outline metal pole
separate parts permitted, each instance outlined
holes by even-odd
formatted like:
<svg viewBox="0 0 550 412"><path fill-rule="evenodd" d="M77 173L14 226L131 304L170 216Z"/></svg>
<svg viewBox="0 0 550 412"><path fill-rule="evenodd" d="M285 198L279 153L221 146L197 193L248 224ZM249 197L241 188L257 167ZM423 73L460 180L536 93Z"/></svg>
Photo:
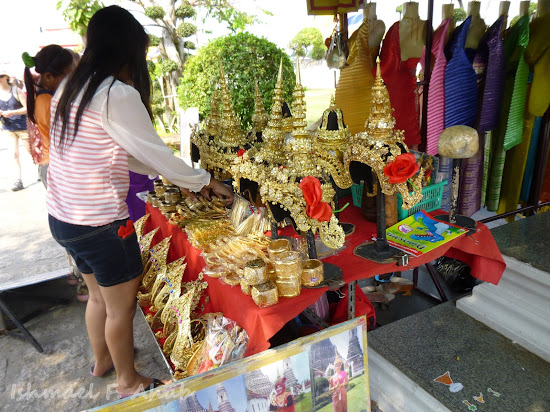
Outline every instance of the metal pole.
<svg viewBox="0 0 550 412"><path fill-rule="evenodd" d="M379 182L376 178L377 190L376 198L377 216L377 239L375 243L375 246L377 253L381 253L389 251L389 245L386 238L386 225L385 202L385 196Z"/></svg>
<svg viewBox="0 0 550 412"><path fill-rule="evenodd" d="M453 168L452 173L451 192L450 207L449 216L449 222L456 225L456 217L458 205L459 186L460 172L460 167L461 159L453 159Z"/></svg>

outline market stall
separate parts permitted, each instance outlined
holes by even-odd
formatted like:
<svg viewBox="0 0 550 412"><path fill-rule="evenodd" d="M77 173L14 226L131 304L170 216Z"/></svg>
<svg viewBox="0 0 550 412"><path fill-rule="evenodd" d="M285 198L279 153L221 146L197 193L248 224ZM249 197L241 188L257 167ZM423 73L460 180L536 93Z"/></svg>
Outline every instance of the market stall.
<svg viewBox="0 0 550 412"><path fill-rule="evenodd" d="M234 320L249 333L250 339L247 354L257 353L269 348L269 339L289 321L316 302L329 288L309 289L302 288L300 296L293 298L281 298L278 304L265 308L259 308L250 297L243 294L240 287L223 284L217 279L206 277L208 288L206 292L209 297L209 303L205 310L209 312L223 312L225 316ZM478 223L477 232L467 237L460 237L420 257L410 258L408 269L423 265L444 255L456 258L471 265L471 274L481 280L497 284L505 268L505 264L490 232L485 225ZM356 231L346 240L345 247L336 254L325 259L326 262L334 264L342 268L345 283L405 269L397 266L395 262L390 264L378 264L355 255L354 251L355 247L369 239L376 233L376 224L363 220L359 208L349 207L341 213L341 219L356 225ZM172 236L168 253L168 261L173 261L186 255L187 268L184 276L184 280L194 280L206 265L200 251L192 246L187 239L187 235L178 227L169 223L159 210L147 204L147 212L151 215L145 226L145 232L160 228L153 240L154 245L168 236ZM289 227L283 234L298 236Z"/></svg>

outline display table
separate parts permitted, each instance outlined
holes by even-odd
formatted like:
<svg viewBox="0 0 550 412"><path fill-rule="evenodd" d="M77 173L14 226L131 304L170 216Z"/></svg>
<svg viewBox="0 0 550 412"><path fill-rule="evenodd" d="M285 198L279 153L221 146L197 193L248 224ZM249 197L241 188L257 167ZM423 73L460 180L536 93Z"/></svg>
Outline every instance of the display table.
<svg viewBox="0 0 550 412"><path fill-rule="evenodd" d="M270 345L269 340L290 320L297 316L309 306L316 302L329 288L302 289L300 297L291 298L280 298L277 305L266 308L259 308L250 297L243 294L240 287L223 284L217 279L205 277L208 283L207 293L209 300L205 312L223 312L224 316L234 320L248 332L250 339L247 356L268 349ZM463 236L453 240L438 248L420 257L410 257L408 267L412 269L432 261L443 255L458 259L468 264L474 277L490 283L497 284L506 266L492 235L485 225L479 223L477 232L467 237ZM323 260L341 267L346 283L379 275L404 270L395 264L380 264L366 260L353 254L354 248L372 237L376 232L376 224L363 220L359 208L349 207L340 213L340 221L355 224L356 228L353 234L346 238L345 249ZM147 203L146 212L151 215L146 224L144 233L160 227L153 240L152 246L166 237L172 236L167 260L170 262L186 255L187 266L184 276L184 281L194 280L205 266L201 253L188 242L187 236L178 226L170 224L159 210Z"/></svg>

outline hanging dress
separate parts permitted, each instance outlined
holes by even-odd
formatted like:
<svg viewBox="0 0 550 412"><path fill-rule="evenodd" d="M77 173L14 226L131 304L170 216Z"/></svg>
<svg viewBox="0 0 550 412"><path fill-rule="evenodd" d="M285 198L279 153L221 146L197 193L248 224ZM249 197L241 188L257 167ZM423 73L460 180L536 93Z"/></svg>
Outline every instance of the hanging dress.
<svg viewBox="0 0 550 412"><path fill-rule="evenodd" d="M415 98L415 93L417 85L416 70L417 65L420 59L412 57L405 61L401 61L401 52L399 32L399 22L395 22L390 28L384 38L380 54L381 74L389 93L391 105L394 110L393 114L396 121L395 129L404 131L405 143L410 147L420 143L419 117L416 108Z"/></svg>
<svg viewBox="0 0 550 412"><path fill-rule="evenodd" d="M504 86L505 70L504 54L501 36L501 31L505 16L501 16L496 21L486 32L480 40L473 66L478 78L478 112L477 127L479 138L479 150L472 158L463 160L462 165L460 185L459 213L466 216L471 216L481 208L481 199L484 165L483 161L484 153L485 133L497 127L501 107L502 91Z"/></svg>
<svg viewBox="0 0 550 412"><path fill-rule="evenodd" d="M548 109L550 102L550 43L548 39L550 38L550 12L533 20L530 25L530 40L525 52L525 58L533 74L533 80L530 94L528 100L528 112L536 117L535 125L532 136L535 153L538 147L538 142L544 138L540 134L542 120L541 118ZM546 169L546 174L543 184L544 189L542 193L541 200L545 201L550 200L550 168L547 160ZM529 193L533 171L528 176L527 177L527 170L525 174L527 179L524 179L525 189L522 189L522 199L527 200ZM534 171L534 157L533 160L527 162L527 167ZM529 150L531 153L531 145Z"/></svg>
<svg viewBox="0 0 550 412"><path fill-rule="evenodd" d="M529 16L522 16L510 30L503 43L506 60L506 76L499 127L494 131L492 138L489 165L489 171L487 187L486 203L488 211L497 211L500 200L500 195L502 184L502 179L507 150L521 142L523 134L524 118L528 76L528 68L524 58L525 47L529 41Z"/></svg>
<svg viewBox="0 0 550 412"><path fill-rule="evenodd" d="M438 153L437 146L438 140L445 127L445 92L444 87L445 69L447 62L444 52L445 41L450 23L450 19L444 19L433 35L432 52L432 57L433 67L430 78L427 108L427 147L426 152L430 155L435 155ZM424 67L424 55L421 62Z"/></svg>
<svg viewBox="0 0 550 412"><path fill-rule="evenodd" d="M457 28L458 33L452 56L445 69L445 128L457 125L463 125L475 127L477 115L477 76L465 52L464 47L469 27L472 17L468 17L458 30ZM452 159L441 156L439 171L442 175L442 179L447 179L449 183L445 186L443 191L441 208L445 210L449 210L450 202L451 177ZM461 168L467 168L463 161Z"/></svg>
<svg viewBox="0 0 550 412"><path fill-rule="evenodd" d="M365 123L370 113L372 89L374 84L373 67L373 59L369 45L369 26L368 21L366 19L352 36L356 36L355 41L351 43L349 55L347 61L348 65L340 70L340 75L337 87L335 93L335 103L341 109L346 121L346 124L352 135L365 131Z"/></svg>

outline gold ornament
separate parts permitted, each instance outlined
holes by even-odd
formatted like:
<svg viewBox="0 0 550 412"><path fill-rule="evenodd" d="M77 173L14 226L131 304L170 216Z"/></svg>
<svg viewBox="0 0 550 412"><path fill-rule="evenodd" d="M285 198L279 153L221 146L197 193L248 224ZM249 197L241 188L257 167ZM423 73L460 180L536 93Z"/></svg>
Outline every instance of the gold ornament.
<svg viewBox="0 0 550 412"><path fill-rule="evenodd" d="M344 154L344 161L346 168L349 172L351 162L359 162L371 167L377 178L383 193L387 195L393 195L397 190L403 197L403 209L408 209L418 203L422 198L422 180L424 171L421 167L419 174L409 179L413 186L413 191L409 193L409 186L407 182L395 184L389 183L389 179L383 172L384 167L389 163L393 162L398 155L409 151L404 141L404 131L394 129L395 123L390 103L389 94L383 82L380 72L380 63L378 58L376 76L372 92L372 103L370 115L365 124L365 131L354 135L350 144ZM372 193L368 193L369 196L376 195L376 184Z"/></svg>
<svg viewBox="0 0 550 412"><path fill-rule="evenodd" d="M141 287L145 292L150 292L156 278L159 273L165 273L167 266L166 261L170 244L171 236L165 238L151 249L151 255L147 263L145 273L142 280Z"/></svg>
<svg viewBox="0 0 550 412"><path fill-rule="evenodd" d="M160 228L157 227L151 231L144 235L139 239L139 245L141 253L142 263L145 268L150 256L151 250L151 244L154 237Z"/></svg>
<svg viewBox="0 0 550 412"><path fill-rule="evenodd" d="M138 240L139 241L143 237L145 224L147 220L150 216L150 214L146 214L140 218L135 222L133 224Z"/></svg>

